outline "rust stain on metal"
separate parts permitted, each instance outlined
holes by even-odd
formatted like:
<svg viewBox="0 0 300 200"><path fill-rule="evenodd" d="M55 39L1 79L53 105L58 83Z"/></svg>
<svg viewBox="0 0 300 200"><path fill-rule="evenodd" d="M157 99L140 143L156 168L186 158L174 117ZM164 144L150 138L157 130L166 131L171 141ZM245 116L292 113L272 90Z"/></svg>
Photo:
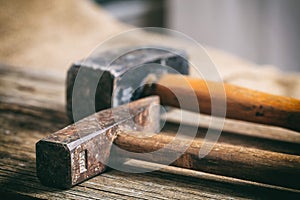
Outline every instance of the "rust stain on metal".
<svg viewBox="0 0 300 200"><path fill-rule="evenodd" d="M117 135L118 129L145 131L156 132L159 118L153 120L158 114L159 110L148 111L156 107L152 104L159 104L159 97L148 97L125 105L114 108L101 111L83 119L63 129L58 131L39 141L36 145L36 152L37 174L40 180L43 184L61 188L68 188L105 171L109 157L112 143ZM152 112L152 116L148 115Z"/></svg>
<svg viewBox="0 0 300 200"><path fill-rule="evenodd" d="M149 112L148 110L143 110L145 111L140 112L134 119L135 122L142 126L146 126L148 122L146 119L148 118Z"/></svg>
<svg viewBox="0 0 300 200"><path fill-rule="evenodd" d="M189 68L185 51L176 49L156 46L137 46L135 47L131 47L114 49L97 54L96 54L81 61L75 62L69 69L67 75L67 113L70 120L73 121L73 112L77 107L73 108L74 101L79 104L88 102L92 99L96 99L95 104L96 111L106 109L112 107L112 102L116 105L120 105L142 97L140 93L134 93L125 97L122 92L122 91L138 87L149 74L159 75L163 73L173 73L177 72L183 74L188 74ZM150 66L145 68L139 76L136 75L137 71L129 76L130 81L128 85L121 81L123 74L129 74L128 72L135 67L150 63L163 63L157 70ZM95 92L92 92L94 85L92 80L99 80ZM82 118L92 114L88 111L77 117Z"/></svg>

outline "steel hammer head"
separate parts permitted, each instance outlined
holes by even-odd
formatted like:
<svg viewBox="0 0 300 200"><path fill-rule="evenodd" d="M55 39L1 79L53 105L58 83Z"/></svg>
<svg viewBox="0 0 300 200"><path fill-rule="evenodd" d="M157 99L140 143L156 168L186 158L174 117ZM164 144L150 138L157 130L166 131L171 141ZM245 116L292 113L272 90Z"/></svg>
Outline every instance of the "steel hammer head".
<svg viewBox="0 0 300 200"><path fill-rule="evenodd" d="M36 159L37 175L42 183L49 186L61 188L69 188L74 185L101 173L106 170L106 165L109 160L110 152L113 140L117 136L118 130L130 130L154 133L159 130L159 97L152 96L138 100L128 104L114 108L101 111L85 118L63 129L58 131L39 141L36 145Z"/></svg>
<svg viewBox="0 0 300 200"><path fill-rule="evenodd" d="M71 121L76 121L97 111L117 106L139 98L139 94L135 91L144 84L145 79L150 74L155 77L168 73L175 73L188 74L189 70L186 53L182 50L173 49L164 47L152 46L142 46L140 47L135 47L112 50L86 58L85 60L74 63L68 71L67 78L67 112Z"/></svg>

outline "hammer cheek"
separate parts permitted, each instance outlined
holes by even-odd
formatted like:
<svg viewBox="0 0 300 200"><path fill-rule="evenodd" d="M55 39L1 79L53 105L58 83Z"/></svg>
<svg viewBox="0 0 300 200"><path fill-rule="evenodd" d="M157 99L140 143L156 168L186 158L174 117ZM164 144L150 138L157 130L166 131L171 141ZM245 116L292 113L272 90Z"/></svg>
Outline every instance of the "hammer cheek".
<svg viewBox="0 0 300 200"><path fill-rule="evenodd" d="M72 179L72 185L75 185L81 182L99 174L105 171L106 167L105 163L107 163L110 153L112 143L105 133L99 135L81 144L71 151L71 157Z"/></svg>
<svg viewBox="0 0 300 200"><path fill-rule="evenodd" d="M95 137L80 144L75 147L69 144L61 143L45 139L46 140L40 140L36 145L36 153L37 175L42 184L53 187L67 189L79 183L103 172L106 168L105 164L109 157L112 143L111 139L107 137L105 133L98 135Z"/></svg>

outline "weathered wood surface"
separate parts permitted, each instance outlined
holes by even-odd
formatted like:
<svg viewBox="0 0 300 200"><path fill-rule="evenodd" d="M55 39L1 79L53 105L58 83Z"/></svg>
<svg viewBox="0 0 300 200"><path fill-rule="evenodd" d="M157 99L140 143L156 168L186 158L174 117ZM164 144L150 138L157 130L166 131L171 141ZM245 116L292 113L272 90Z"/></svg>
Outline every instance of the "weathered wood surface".
<svg viewBox="0 0 300 200"><path fill-rule="evenodd" d="M163 170L144 174L129 174L113 170L91 179L68 190L59 190L41 185L36 176L35 161L35 144L38 140L55 131L65 126L68 122L65 111L64 98L64 74L54 73L45 74L37 71L32 72L1 65L0 70L0 161L0 192L6 197L20 197L15 194L25 197L31 197L51 199L135 199L195 199L212 198L216 199L237 198L243 198L300 197L299 190L278 187L199 172L179 170L175 168L167 168ZM299 143L291 141L287 138L283 141L252 136L250 132L257 132L257 127L248 125L248 133L245 135L241 133L237 134L228 132L223 133L219 142L254 148L287 154L300 155ZM176 131L177 124L168 124L165 130ZM275 130L275 133L284 133L285 129ZM273 128L265 127L265 131L273 132ZM203 137L203 132L200 128L198 137ZM280 137L290 137L286 135ZM139 164L133 162L135 166ZM294 133L293 137L297 137Z"/></svg>

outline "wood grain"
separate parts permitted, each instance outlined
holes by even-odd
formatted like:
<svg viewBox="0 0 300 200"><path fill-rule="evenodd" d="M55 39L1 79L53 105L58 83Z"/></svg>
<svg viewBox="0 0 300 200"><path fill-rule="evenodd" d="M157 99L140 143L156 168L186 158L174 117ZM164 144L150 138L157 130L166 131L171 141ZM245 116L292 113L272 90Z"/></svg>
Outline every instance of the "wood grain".
<svg viewBox="0 0 300 200"><path fill-rule="evenodd" d="M216 116L222 116L225 105L226 107L226 117L228 118L282 127L300 132L300 100L288 97L269 94L229 84L209 81L177 75L168 74L161 77L161 79L154 85L154 93L160 96L162 104L181 108L207 114L213 114ZM217 112L212 113L212 103L214 100L214 108ZM192 99L196 99L199 101L194 103L193 104ZM195 104L199 102L199 106Z"/></svg>
<svg viewBox="0 0 300 200"><path fill-rule="evenodd" d="M178 170L165 170L142 174L130 174L114 170L109 171L99 176L93 178L68 190L59 190L41 185L36 176L35 159L35 143L42 138L51 133L62 128L69 123L64 110L64 80L62 76L53 77L45 75L43 71L35 71L34 73L9 66L0 66L0 80L1 84L0 101L0 188L1 196L16 197L32 197L46 199L171 199L201 199L205 198L222 199L229 199L236 198L240 199L267 198L299 198L300 191L283 188L263 185L259 183L246 183L226 176L226 180L212 177L216 176L209 173L191 176L191 173L185 174ZM270 151L282 152L285 148L292 155L297 150L288 150L292 143L277 141L266 139L261 140L253 136L229 133L221 134L221 142L243 146L245 145ZM176 132L177 124L166 124L165 131ZM255 132L256 128L249 126L249 132ZM203 130L199 128L199 136L203 136ZM22 89L29 87L33 88L26 90ZM45 86L49 90L44 90Z"/></svg>
<svg viewBox="0 0 300 200"><path fill-rule="evenodd" d="M204 142L203 139L195 138L188 148L181 156L180 150L184 145L189 144L189 140L179 139L175 140L176 137L163 133L150 137L142 137L142 133L138 132L134 133L120 132L114 142L121 148L131 152L135 152L140 154L135 154L132 158L154 162L162 163L169 157L179 152L178 159L173 162L172 165L180 167L228 176L243 179L264 183L271 184L298 189L300 189L300 185L299 181L300 177L300 156L272 152L236 145L225 144L223 143L211 144L213 148L208 155L203 158L199 158L199 151ZM147 153L157 151L161 149L165 147L165 151L155 154L144 154ZM116 152L122 157L128 157L128 153ZM167 145L171 143L173 144L167 147Z"/></svg>

